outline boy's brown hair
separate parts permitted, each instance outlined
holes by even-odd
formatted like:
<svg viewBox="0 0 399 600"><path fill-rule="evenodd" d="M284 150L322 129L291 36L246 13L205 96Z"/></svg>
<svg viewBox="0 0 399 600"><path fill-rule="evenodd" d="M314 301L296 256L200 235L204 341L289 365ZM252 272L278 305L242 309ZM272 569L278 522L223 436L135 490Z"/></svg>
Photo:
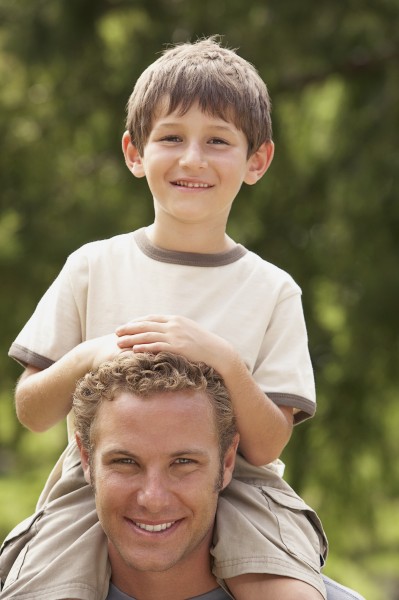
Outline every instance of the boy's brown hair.
<svg viewBox="0 0 399 600"><path fill-rule="evenodd" d="M185 43L167 49L162 56L149 66L140 76L128 101L126 127L130 134L131 140L142 156L151 130L153 121L162 103L167 101L167 115L177 110L182 116L197 101L202 111L231 122L244 133L248 141L248 156L252 155L265 142L272 140L271 103L266 85L253 66L230 49L222 47L214 36L194 43Z"/></svg>

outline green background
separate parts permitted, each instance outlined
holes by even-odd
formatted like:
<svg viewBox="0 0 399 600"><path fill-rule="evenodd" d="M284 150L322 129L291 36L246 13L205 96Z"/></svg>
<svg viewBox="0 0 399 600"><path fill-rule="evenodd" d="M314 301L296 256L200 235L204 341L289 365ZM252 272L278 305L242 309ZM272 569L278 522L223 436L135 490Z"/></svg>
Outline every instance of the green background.
<svg viewBox="0 0 399 600"><path fill-rule="evenodd" d="M64 423L44 434L31 434L17 423L13 405L13 386L22 369L6 356L8 348L69 253L84 242L135 229L153 220L152 202L143 181L134 180L125 167L120 148L126 102L138 74L155 59L165 43L193 40L204 35L223 34L225 43L257 66L272 95L276 155L270 171L257 186L242 189L233 209L228 233L235 239L292 274L302 288L318 394L317 418L298 427L284 455L288 481L320 512L332 548L325 573L363 593L368 600L397 599L399 554L399 380L399 266L398 141L399 121L399 0L318 0L245 0L119 0L1 0L0 9L0 277L1 364L0 368L0 537L31 511L46 476L65 443Z"/></svg>

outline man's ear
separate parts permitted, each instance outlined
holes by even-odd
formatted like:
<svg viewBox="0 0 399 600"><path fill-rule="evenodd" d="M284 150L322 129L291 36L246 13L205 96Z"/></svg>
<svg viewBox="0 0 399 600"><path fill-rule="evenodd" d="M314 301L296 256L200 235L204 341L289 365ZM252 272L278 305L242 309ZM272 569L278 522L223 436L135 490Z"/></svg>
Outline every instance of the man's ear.
<svg viewBox="0 0 399 600"><path fill-rule="evenodd" d="M144 177L145 175L142 159L136 147L132 142L128 131L125 131L122 138L122 148L125 159L126 164L128 168L133 174L135 176L139 178Z"/></svg>
<svg viewBox="0 0 399 600"><path fill-rule="evenodd" d="M254 184L262 177L269 167L273 159L274 153L274 143L270 141L262 144L258 150L248 159L247 167L247 171L244 182L250 185Z"/></svg>
<svg viewBox="0 0 399 600"><path fill-rule="evenodd" d="M77 432L75 436L80 453L82 468L83 468L84 476L86 481L90 486L91 482L90 464L88 452L86 450L83 446L82 443L80 436Z"/></svg>
<svg viewBox="0 0 399 600"><path fill-rule="evenodd" d="M234 471L236 455L238 447L239 441L239 434L237 433L230 448L227 451L224 458L224 470L222 488L223 490L229 484L233 476L233 471Z"/></svg>

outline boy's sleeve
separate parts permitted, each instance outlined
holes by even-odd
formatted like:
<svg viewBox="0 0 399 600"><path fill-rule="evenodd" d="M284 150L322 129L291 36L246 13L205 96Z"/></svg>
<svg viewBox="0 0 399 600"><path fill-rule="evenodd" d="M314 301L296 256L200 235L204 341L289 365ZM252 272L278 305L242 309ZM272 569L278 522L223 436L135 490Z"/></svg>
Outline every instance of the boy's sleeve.
<svg viewBox="0 0 399 600"><path fill-rule="evenodd" d="M253 374L254 378L267 395L278 405L294 407L295 424L299 422L313 416L316 409L315 388L313 371L308 346L308 340L301 299L300 290L285 297L276 304L273 314L266 331Z"/></svg>
<svg viewBox="0 0 399 600"><path fill-rule="evenodd" d="M9 356L20 362L23 366L31 365L44 370L84 339L85 331L85 317L84 300L87 294L87 260L76 251L69 257L60 273L39 302L33 314L10 347Z"/></svg>

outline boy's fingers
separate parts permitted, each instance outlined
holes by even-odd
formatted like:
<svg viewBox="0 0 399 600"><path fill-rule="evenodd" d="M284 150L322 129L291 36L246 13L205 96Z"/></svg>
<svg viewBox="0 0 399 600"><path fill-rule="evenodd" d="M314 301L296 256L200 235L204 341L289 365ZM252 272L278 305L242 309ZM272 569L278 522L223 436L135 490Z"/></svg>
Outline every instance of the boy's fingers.
<svg viewBox="0 0 399 600"><path fill-rule="evenodd" d="M167 323L169 319L165 316L155 315L149 315L144 317L137 319L132 320L127 323L120 326L116 329L116 334L119 336L129 334L133 334L137 332L145 331L149 330L153 330L157 325Z"/></svg>
<svg viewBox="0 0 399 600"><path fill-rule="evenodd" d="M145 331L140 333L132 335L125 335L118 340L117 344L119 348L125 348L129 347L131 348L139 344L149 344L161 342L164 342L166 337L162 332L150 331Z"/></svg>

